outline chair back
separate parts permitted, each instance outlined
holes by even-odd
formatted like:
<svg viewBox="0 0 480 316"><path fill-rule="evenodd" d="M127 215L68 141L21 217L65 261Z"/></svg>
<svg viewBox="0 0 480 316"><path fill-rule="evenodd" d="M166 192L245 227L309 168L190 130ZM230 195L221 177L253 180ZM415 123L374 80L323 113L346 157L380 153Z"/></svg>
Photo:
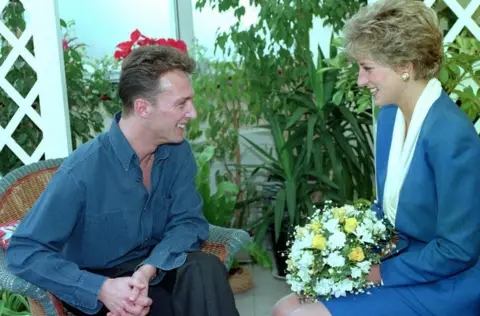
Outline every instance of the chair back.
<svg viewBox="0 0 480 316"><path fill-rule="evenodd" d="M22 219L25 215L32 207L36 201L45 189L52 176L59 166L63 162L64 158L56 159L46 160L23 166L12 171L0 179L0 224L5 224Z"/></svg>

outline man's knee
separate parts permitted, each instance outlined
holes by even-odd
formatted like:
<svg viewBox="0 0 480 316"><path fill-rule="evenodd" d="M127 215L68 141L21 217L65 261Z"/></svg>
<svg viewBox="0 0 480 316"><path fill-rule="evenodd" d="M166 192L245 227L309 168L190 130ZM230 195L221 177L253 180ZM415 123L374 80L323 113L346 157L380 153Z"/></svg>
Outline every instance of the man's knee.
<svg viewBox="0 0 480 316"><path fill-rule="evenodd" d="M224 268L224 264L221 261L216 255L200 251L196 252L188 253L187 258L187 262L194 262L202 266L209 267L218 267L223 266Z"/></svg>
<svg viewBox="0 0 480 316"><path fill-rule="evenodd" d="M218 257L212 254L199 251L200 252L195 252L187 254L187 259L185 264L183 267L184 272L188 271L190 273L194 273L198 272L212 274L219 274L226 275L227 271L225 266Z"/></svg>

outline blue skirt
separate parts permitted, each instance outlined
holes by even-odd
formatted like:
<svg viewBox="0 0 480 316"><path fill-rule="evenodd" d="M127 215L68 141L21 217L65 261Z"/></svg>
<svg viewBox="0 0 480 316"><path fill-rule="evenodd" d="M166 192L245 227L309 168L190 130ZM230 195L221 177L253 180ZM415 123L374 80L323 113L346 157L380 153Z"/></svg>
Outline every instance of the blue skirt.
<svg viewBox="0 0 480 316"><path fill-rule="evenodd" d="M450 316L454 315L463 316L480 316L480 286L473 273L469 278L462 278L461 281L454 277L435 282L410 286L392 287L381 286L369 289L366 293L331 299L327 301L322 301L333 316L342 316L351 315L360 316L364 315L375 316L407 316L414 315L425 316L429 315L434 316ZM465 293L461 288L469 288L478 293Z"/></svg>

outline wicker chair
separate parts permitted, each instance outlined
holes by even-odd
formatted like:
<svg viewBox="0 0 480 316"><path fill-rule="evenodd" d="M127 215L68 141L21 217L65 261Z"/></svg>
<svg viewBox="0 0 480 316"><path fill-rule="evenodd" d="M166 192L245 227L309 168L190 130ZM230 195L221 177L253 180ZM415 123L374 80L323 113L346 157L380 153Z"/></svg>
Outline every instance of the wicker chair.
<svg viewBox="0 0 480 316"><path fill-rule="evenodd" d="M24 166L12 171L0 180L0 225L6 224L23 218L43 191L55 171L63 161L63 159L51 159ZM14 275L7 270L4 251L0 249L0 288L28 297L32 316L46 315L57 316L66 315L65 311L59 300L49 293L42 289ZM210 233L209 238L202 247L202 251L217 255L227 268L230 268L234 254L250 240L249 234L242 230L218 227L210 224Z"/></svg>

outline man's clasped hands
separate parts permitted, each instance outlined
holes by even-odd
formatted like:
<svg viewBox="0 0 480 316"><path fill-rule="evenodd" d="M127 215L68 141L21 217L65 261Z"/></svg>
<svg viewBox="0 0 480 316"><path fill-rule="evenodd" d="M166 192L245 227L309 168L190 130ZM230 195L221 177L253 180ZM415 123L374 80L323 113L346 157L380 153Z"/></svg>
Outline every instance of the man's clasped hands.
<svg viewBox="0 0 480 316"><path fill-rule="evenodd" d="M130 277L109 278L104 282L99 295L99 299L109 311L108 316L144 316L149 313L152 300L148 295L148 289L149 283L156 273L156 267L149 265L143 265Z"/></svg>

